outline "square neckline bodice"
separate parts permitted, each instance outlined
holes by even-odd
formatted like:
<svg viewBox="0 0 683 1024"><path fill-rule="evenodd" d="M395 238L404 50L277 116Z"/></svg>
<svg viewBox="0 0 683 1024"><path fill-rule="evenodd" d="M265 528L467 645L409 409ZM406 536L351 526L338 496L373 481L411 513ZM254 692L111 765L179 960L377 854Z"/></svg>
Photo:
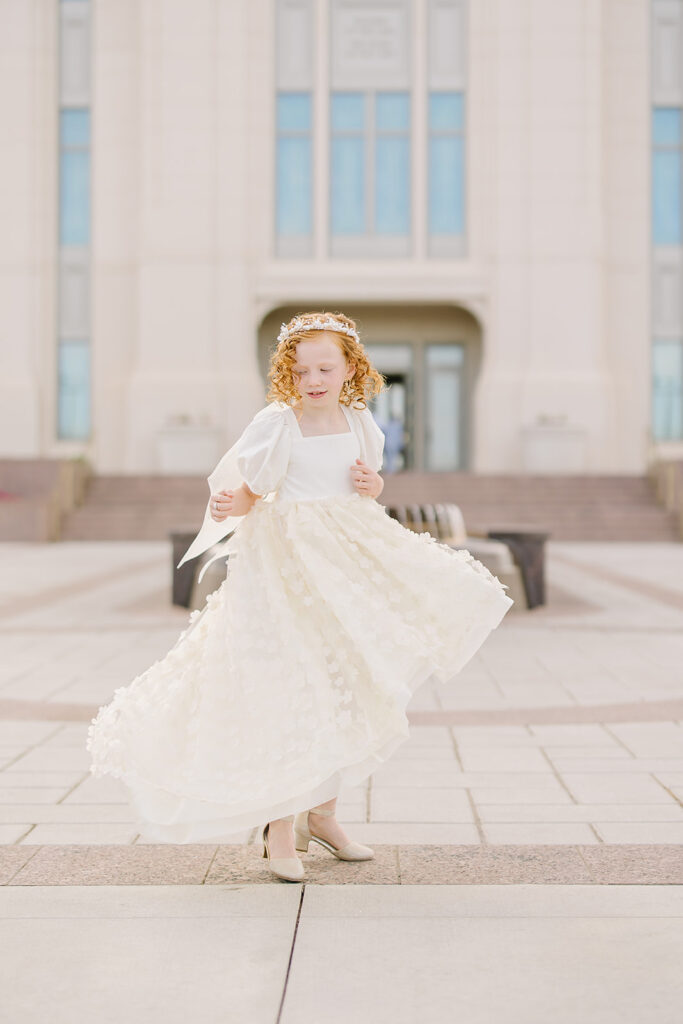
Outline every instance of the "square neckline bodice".
<svg viewBox="0 0 683 1024"><path fill-rule="evenodd" d="M362 443L351 411L343 411L351 430L329 434L302 435L293 408L289 407L291 411L291 423L288 417L287 428L291 441L287 456L287 466L284 475L278 484L274 505L289 507L288 502L303 502L333 499L346 499L356 494L350 472L355 463L354 459L362 456Z"/></svg>
<svg viewBox="0 0 683 1024"><path fill-rule="evenodd" d="M343 437L355 434L347 407L341 403L338 403L347 421L349 429L343 432L328 433L313 435L303 435L299 423L292 406L286 406L289 412L296 431L297 439L304 440L339 437Z"/></svg>

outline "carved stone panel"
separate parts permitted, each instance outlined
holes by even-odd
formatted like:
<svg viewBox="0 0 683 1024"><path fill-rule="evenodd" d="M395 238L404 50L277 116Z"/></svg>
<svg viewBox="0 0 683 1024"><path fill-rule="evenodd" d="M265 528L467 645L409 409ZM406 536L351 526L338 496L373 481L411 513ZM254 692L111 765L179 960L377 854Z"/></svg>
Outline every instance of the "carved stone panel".
<svg viewBox="0 0 683 1024"><path fill-rule="evenodd" d="M389 89L410 88L409 33L410 7L406 0L333 0L331 14L330 52L331 57L330 82L332 89L364 89L368 88Z"/></svg>

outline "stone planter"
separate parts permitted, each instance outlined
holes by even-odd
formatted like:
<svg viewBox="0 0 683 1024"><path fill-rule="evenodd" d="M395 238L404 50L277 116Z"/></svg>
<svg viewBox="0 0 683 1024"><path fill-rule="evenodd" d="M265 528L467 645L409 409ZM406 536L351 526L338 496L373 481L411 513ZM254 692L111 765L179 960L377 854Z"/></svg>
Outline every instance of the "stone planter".
<svg viewBox="0 0 683 1024"><path fill-rule="evenodd" d="M585 429L558 422L541 422L522 428L522 471L530 473L551 474L582 473L586 472L586 434Z"/></svg>
<svg viewBox="0 0 683 1024"><path fill-rule="evenodd" d="M208 475L214 468L222 454L219 431L212 427L189 423L166 425L157 434L157 457L159 472L165 475Z"/></svg>

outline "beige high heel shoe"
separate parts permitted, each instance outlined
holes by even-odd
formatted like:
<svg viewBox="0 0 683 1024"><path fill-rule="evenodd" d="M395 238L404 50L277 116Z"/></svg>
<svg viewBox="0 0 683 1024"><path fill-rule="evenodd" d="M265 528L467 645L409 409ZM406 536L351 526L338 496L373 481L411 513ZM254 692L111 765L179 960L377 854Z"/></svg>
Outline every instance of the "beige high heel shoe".
<svg viewBox="0 0 683 1024"><path fill-rule="evenodd" d="M263 831L263 841L264 845L263 858L267 858L271 871L278 877L286 880L295 881L301 881L304 877L304 867L299 857L287 857L271 858L270 854L269 839L269 828L270 822L268 822ZM283 820L294 821L294 815L284 816Z"/></svg>
<svg viewBox="0 0 683 1024"><path fill-rule="evenodd" d="M365 845L352 841L340 848L336 847L329 841L312 833L309 828L308 821L309 810L297 812L294 821L294 827L297 851L307 852L311 840L318 843L339 859L347 861L360 861L372 859L375 851ZM326 816L334 816L336 812L327 808L315 807L309 811Z"/></svg>

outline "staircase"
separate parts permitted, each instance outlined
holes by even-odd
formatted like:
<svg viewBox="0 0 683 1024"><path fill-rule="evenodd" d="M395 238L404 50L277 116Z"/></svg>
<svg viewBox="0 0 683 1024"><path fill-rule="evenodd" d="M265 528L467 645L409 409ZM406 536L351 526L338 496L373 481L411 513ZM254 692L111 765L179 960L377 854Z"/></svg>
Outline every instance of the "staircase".
<svg viewBox="0 0 683 1024"><path fill-rule="evenodd" d="M675 541L683 539L678 532L678 516L657 504L654 485L646 475L485 475L464 473L442 474L402 473L386 477L380 501L384 505L407 504L415 502L453 502L460 506L469 534L486 534L488 530L522 527L547 531L553 540Z"/></svg>
<svg viewBox="0 0 683 1024"><path fill-rule="evenodd" d="M436 474L406 472L385 477L385 486L379 501L383 506L417 503L452 502L460 505L469 534L486 533L488 529L522 527L547 531L555 540L675 541L683 539L677 533L677 515L657 504L653 485L647 476L606 475L484 475L464 473ZM193 476L93 476L86 491L84 503L64 517L61 538L71 540L166 540L172 531L196 532L200 527L209 496L205 478Z"/></svg>
<svg viewBox="0 0 683 1024"><path fill-rule="evenodd" d="M209 495L209 489L205 478L196 476L146 476L110 475L93 476L86 491L84 503L63 519L61 539L68 540L166 540L173 531L197 532L201 525Z"/></svg>

